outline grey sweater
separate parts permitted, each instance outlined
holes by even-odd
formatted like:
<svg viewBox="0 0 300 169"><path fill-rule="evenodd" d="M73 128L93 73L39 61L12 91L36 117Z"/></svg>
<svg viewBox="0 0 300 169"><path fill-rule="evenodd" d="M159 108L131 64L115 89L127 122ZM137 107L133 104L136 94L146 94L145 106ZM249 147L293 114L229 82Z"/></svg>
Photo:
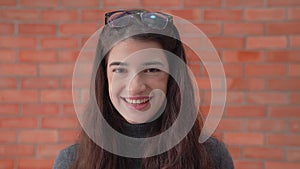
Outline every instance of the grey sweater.
<svg viewBox="0 0 300 169"><path fill-rule="evenodd" d="M209 138L204 144L209 154L213 160L216 169L234 169L234 167L232 159L228 151L223 143L214 138ZM69 167L75 159L76 157L76 144L74 144L62 150L57 157L54 163L53 169L68 169Z"/></svg>

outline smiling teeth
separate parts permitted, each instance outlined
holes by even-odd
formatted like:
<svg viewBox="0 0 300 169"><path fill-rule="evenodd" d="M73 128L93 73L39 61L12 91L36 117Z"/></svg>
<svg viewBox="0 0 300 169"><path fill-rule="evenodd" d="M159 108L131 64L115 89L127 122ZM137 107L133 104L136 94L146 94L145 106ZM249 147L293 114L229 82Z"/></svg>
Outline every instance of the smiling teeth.
<svg viewBox="0 0 300 169"><path fill-rule="evenodd" d="M148 99L137 99L139 100L135 99L130 99L124 98L124 99L127 103L134 104L140 104L145 103L149 101L149 97Z"/></svg>

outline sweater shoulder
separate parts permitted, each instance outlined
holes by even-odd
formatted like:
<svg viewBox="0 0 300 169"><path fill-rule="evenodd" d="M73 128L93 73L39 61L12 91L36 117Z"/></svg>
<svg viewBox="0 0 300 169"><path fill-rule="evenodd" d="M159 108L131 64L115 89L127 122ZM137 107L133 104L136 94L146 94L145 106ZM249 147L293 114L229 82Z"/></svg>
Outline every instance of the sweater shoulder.
<svg viewBox="0 0 300 169"><path fill-rule="evenodd" d="M53 169L65 169L69 168L72 163L76 158L77 149L77 145L75 144L73 144L60 151L54 162Z"/></svg>
<svg viewBox="0 0 300 169"><path fill-rule="evenodd" d="M215 164L216 168L225 169L234 169L234 166L232 158L228 150L223 142L215 138L209 138L204 144L205 147L208 153L212 159L214 164Z"/></svg>

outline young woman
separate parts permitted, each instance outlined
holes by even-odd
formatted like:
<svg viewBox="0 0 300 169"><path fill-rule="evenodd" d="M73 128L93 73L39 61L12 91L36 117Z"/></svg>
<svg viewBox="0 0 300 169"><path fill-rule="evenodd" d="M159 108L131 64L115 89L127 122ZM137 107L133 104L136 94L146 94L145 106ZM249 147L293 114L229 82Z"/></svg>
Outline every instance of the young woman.
<svg viewBox="0 0 300 169"><path fill-rule="evenodd" d="M179 34L172 20L172 16L163 13L151 12L144 10L127 10L110 12L105 15L105 25L99 37L92 78L91 97L84 115L85 122L90 126L82 130L78 143L62 150L55 161L53 169L156 169L160 168L165 169L234 169L231 157L223 143L214 138L210 138L204 143L198 142L203 123L201 118L195 118L188 133L175 145L166 150L154 155L148 155L169 145L168 139L148 145L143 150L145 155L140 157L123 156L103 148L101 137L108 137L115 150L125 149L125 153L134 149L126 149L127 142L119 144L116 135L107 132L103 127L104 121L99 116L98 110L109 125L115 130L127 136L135 138L149 138L157 136L171 128L179 117L189 118L198 116L197 104L194 95L193 85L187 69L184 64L179 64L176 59L186 63L186 58ZM170 139L177 137L177 133L183 131L187 125L178 122L178 127L171 132Z"/></svg>

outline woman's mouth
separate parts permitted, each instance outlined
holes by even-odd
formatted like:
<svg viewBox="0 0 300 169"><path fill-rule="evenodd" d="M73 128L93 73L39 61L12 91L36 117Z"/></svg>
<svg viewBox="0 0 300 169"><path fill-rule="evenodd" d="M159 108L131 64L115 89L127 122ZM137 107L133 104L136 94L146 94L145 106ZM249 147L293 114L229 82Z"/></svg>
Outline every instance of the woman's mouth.
<svg viewBox="0 0 300 169"><path fill-rule="evenodd" d="M135 110L143 110L150 105L150 104L149 100L150 102L151 97L143 97L145 96L141 97L140 96L136 97L121 97L124 101L126 104L128 108Z"/></svg>

